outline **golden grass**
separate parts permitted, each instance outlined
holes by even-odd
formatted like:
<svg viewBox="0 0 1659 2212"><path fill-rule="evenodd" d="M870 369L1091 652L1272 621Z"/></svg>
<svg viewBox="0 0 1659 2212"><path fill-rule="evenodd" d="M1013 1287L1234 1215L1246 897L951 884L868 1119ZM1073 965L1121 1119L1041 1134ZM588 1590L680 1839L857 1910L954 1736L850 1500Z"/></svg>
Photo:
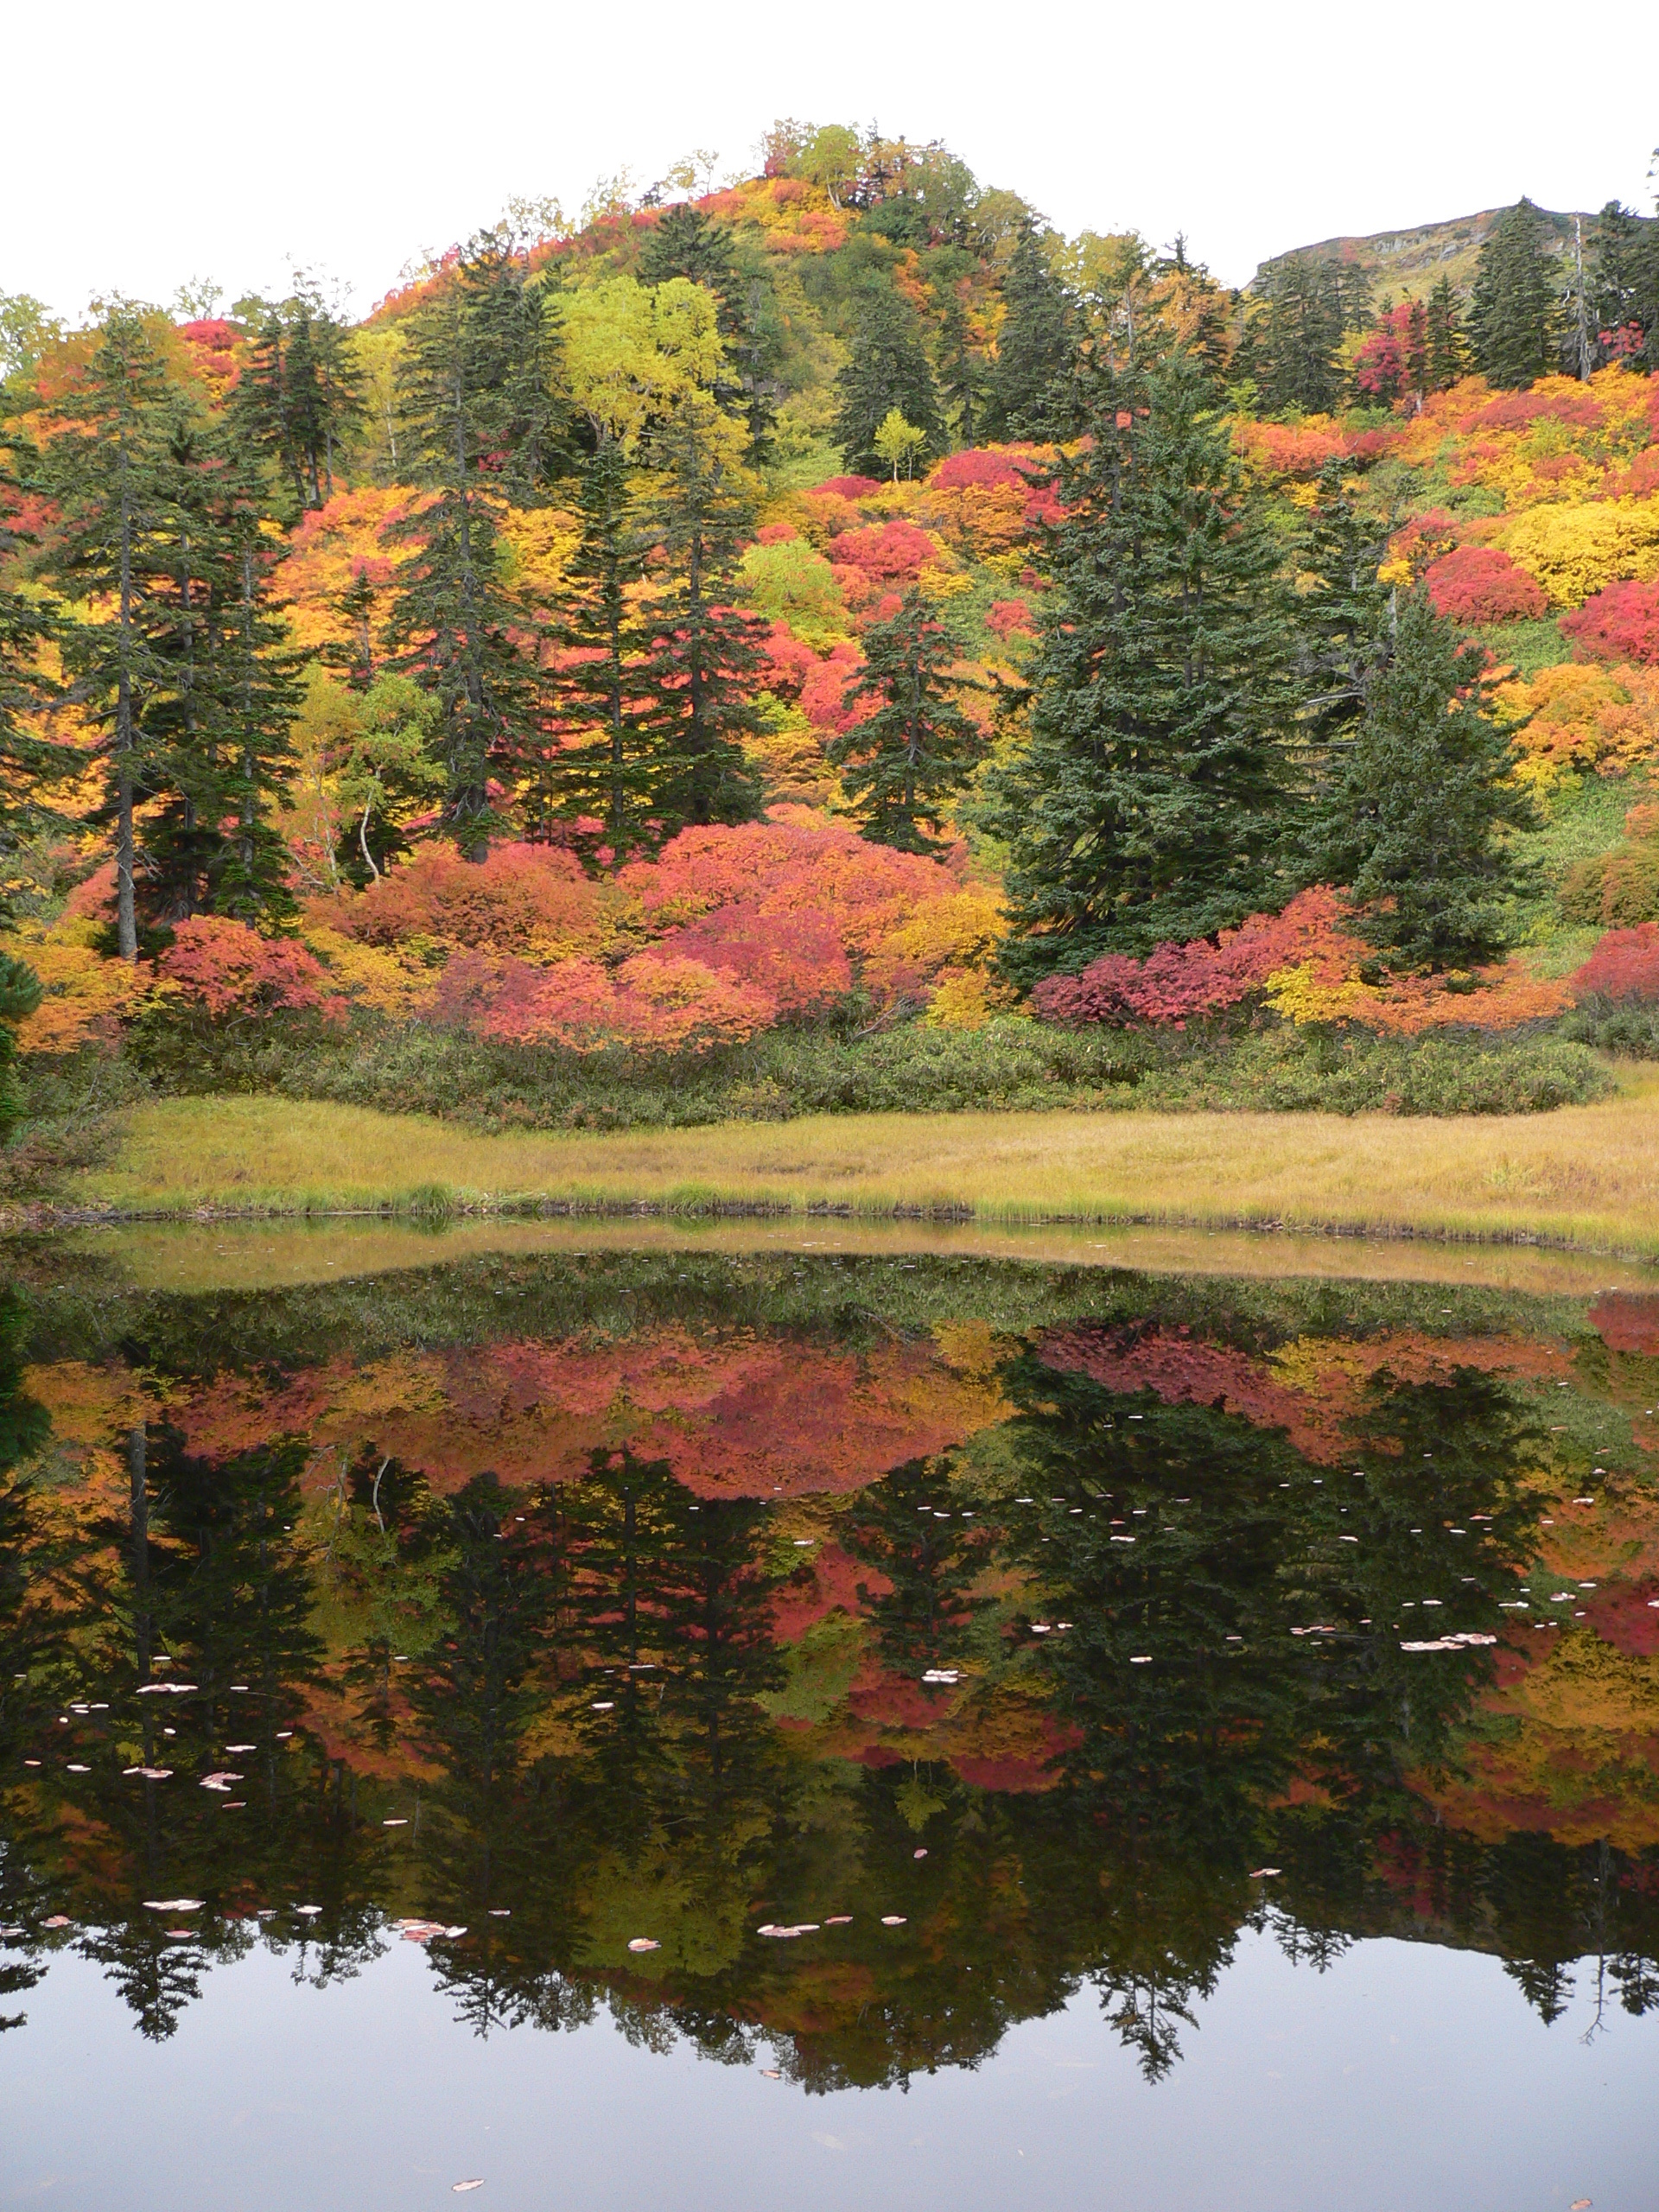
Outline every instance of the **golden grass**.
<svg viewBox="0 0 1659 2212"><path fill-rule="evenodd" d="M799 1213L823 1206L875 1217L908 1209L965 1211L981 1223L1132 1221L1498 1238L1522 1236L1647 1257L1659 1255L1659 1070L1630 1071L1616 1099L1543 1116L1433 1121L1304 1115L1004 1115L840 1116L677 1131L484 1135L425 1118L270 1098L178 1099L136 1109L114 1164L76 1178L73 1202L136 1214L407 1208L423 1187L437 1186L467 1208L551 1200L594 1209L641 1205L677 1212L742 1205Z"/></svg>

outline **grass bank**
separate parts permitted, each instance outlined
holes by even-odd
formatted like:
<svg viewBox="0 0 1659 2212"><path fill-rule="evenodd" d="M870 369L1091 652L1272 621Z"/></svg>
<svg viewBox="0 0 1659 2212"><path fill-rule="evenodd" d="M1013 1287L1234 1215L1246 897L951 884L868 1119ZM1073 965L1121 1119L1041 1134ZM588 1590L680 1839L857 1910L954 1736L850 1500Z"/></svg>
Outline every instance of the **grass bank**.
<svg viewBox="0 0 1659 2212"><path fill-rule="evenodd" d="M70 1204L127 1214L472 1211L553 1205L601 1211L638 1207L680 1213L742 1208L799 1214L823 1208L863 1217L955 1213L988 1223L1133 1221L1494 1238L1523 1238L1659 1257L1659 1069L1627 1071L1616 1098L1549 1115L1426 1121L1312 1114L839 1116L687 1130L484 1135L432 1119L279 1098L183 1098L134 1109L112 1160L69 1179Z"/></svg>

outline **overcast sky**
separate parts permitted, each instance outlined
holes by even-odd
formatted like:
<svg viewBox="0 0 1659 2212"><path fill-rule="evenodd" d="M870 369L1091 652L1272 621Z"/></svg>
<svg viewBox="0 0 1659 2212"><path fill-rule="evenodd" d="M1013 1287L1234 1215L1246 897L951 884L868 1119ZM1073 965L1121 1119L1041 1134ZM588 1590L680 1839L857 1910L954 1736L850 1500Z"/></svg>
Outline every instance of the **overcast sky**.
<svg viewBox="0 0 1659 2212"><path fill-rule="evenodd" d="M1593 209L1612 195L1650 212L1646 174L1659 127L1659 3L1604 0L1592 10L1455 0L1428 8L1293 4L1152 6L1033 0L815 7L623 0L576 9L518 0L284 0L258 7L212 0L40 0L11 11L3 48L10 91L0 158L0 289L30 292L76 317L101 290L168 303L182 281L207 276L237 294L278 288L296 263L344 282L359 315L392 286L408 260L495 219L512 194L555 195L574 213L598 177L627 167L644 185L695 146L715 150L722 170L747 169L756 140L775 116L877 124L890 134L945 140L984 182L1017 188L1065 231L1138 228L1157 245L1181 232L1224 282L1243 283L1263 257L1330 236L1408 226L1530 196L1546 207Z"/></svg>

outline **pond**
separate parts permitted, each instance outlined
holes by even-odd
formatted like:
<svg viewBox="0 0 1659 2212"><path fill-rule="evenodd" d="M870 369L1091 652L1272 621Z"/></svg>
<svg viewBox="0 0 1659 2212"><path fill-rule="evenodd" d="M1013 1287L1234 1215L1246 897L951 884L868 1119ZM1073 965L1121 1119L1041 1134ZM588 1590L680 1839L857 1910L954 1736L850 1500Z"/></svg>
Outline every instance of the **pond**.
<svg viewBox="0 0 1659 2212"><path fill-rule="evenodd" d="M977 2207L1018 2202L1232 2212L1651 2207L1659 2100L1659 1289L1609 1262L1377 1248L1054 1238L610 1224L415 1233L196 1230L17 1242L0 1257L0 2204L403 2210L468 2196L505 2208Z"/></svg>

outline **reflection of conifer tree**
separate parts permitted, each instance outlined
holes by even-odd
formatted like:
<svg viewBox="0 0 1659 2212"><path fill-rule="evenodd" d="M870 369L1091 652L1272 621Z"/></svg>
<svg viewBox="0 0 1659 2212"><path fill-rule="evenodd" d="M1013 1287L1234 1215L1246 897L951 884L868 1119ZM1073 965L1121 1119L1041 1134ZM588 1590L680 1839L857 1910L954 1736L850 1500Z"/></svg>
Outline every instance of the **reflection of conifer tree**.
<svg viewBox="0 0 1659 2212"><path fill-rule="evenodd" d="M928 1460L918 1459L894 1470L860 1496L842 1540L856 1560L879 1572L892 1586L890 1592L879 1594L861 1581L857 1591L873 1626L878 1648L888 1664L914 1674L953 1656L954 1644L982 1603L969 1593L988 1564L998 1532L992 1519L965 1517L943 1473Z"/></svg>

